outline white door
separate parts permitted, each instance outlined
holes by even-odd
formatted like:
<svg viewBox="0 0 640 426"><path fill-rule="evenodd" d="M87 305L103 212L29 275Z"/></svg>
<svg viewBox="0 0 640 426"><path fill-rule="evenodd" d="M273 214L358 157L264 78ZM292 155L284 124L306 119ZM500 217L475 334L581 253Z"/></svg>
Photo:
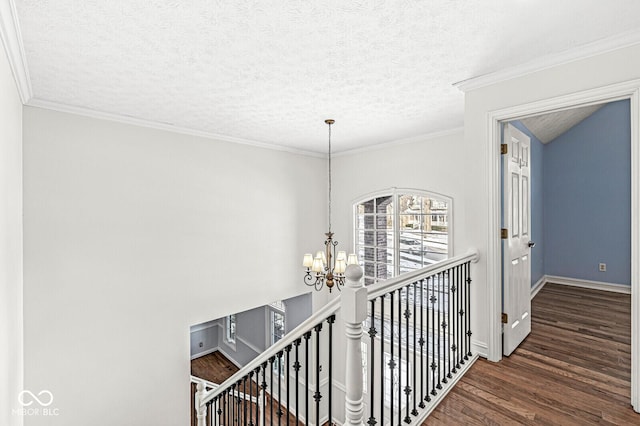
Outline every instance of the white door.
<svg viewBox="0 0 640 426"><path fill-rule="evenodd" d="M506 315L506 322L503 318L503 354L509 356L531 331L530 266L530 248L533 244L530 239L530 138L509 123L504 128L504 136L503 141L507 146L507 153L503 155L503 228L507 230L503 238L503 311Z"/></svg>

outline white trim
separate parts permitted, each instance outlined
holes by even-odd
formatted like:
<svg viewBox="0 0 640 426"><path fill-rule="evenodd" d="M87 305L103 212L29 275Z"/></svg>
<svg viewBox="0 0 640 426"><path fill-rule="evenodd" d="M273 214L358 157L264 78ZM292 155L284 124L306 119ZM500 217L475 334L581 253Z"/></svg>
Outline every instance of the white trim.
<svg viewBox="0 0 640 426"><path fill-rule="evenodd" d="M201 352L196 353L192 355L191 354L190 360L193 360L212 353L219 350L219 348L218 347L214 347Z"/></svg>
<svg viewBox="0 0 640 426"><path fill-rule="evenodd" d="M640 278L640 224L637 219L640 215L640 135L638 129L640 122L639 100L640 96L640 80L632 80L624 82L526 104L488 112L485 156L486 176L485 187L488 201L487 250L488 316L489 320L488 359L498 361L502 359L501 323L500 319L502 298L501 279L501 257L499 233L500 223L500 156L497 144L501 143L499 127L501 121L512 120L527 115L540 113L592 103L600 103L620 99L630 99L631 133L631 302L631 403L635 410L640 412Z"/></svg>
<svg viewBox="0 0 640 426"><path fill-rule="evenodd" d="M21 101L24 105L32 99L33 94L21 33L19 22L14 0L5 0L0 2L0 37L5 50Z"/></svg>
<svg viewBox="0 0 640 426"><path fill-rule="evenodd" d="M443 385L443 389L429 402L429 407L422 411L414 418L412 418L412 424L421 425L446 396L449 392L466 373L477 360L480 355L475 354L459 369L447 383Z"/></svg>
<svg viewBox="0 0 640 426"><path fill-rule="evenodd" d="M487 344L484 342L479 341L472 339L471 341L472 353L476 354L481 357L486 358L487 358Z"/></svg>
<svg viewBox="0 0 640 426"><path fill-rule="evenodd" d="M546 284L548 282L547 279L547 275L543 275L531 288L531 294L530 298L533 299Z"/></svg>
<svg viewBox="0 0 640 426"><path fill-rule="evenodd" d="M230 361L237 367L240 369L241 369L244 367L231 356L222 348L221 349L220 347L215 349L218 351Z"/></svg>
<svg viewBox="0 0 640 426"><path fill-rule="evenodd" d="M251 350L257 354L259 354L265 350L263 350L259 349L251 343L244 339L245 338L239 337L236 333L236 341L239 341Z"/></svg>
<svg viewBox="0 0 640 426"><path fill-rule="evenodd" d="M34 98L31 98L25 105L67 113L69 113L93 118L160 130L181 134L200 137L225 142L251 146L266 149L319 158L326 158L326 154L310 151L292 148L281 145L273 144L218 134L211 132L197 130L174 125L170 123L163 123L117 114L94 110L85 107L75 106Z"/></svg>
<svg viewBox="0 0 640 426"><path fill-rule="evenodd" d="M431 133L427 133L414 136L381 143L358 148L355 148L337 152L332 154L333 158L351 155L355 155L384 149L388 149L407 144L424 142L456 134L464 134L464 127L457 127L450 129Z"/></svg>
<svg viewBox="0 0 640 426"><path fill-rule="evenodd" d="M550 283L583 288L627 294L631 294L631 287L628 285L588 280L557 276L545 275L545 280L544 284Z"/></svg>
<svg viewBox="0 0 640 426"><path fill-rule="evenodd" d="M198 324L190 327L190 333L193 333L205 330L211 328L216 327L220 327L222 326L218 323L220 319L215 319L217 320L214 320L203 323Z"/></svg>
<svg viewBox="0 0 640 426"><path fill-rule="evenodd" d="M640 31L635 30L613 36L567 50L549 55L521 64L457 82L452 85L464 92L473 90L557 66L571 62L584 59L634 45L640 43Z"/></svg>

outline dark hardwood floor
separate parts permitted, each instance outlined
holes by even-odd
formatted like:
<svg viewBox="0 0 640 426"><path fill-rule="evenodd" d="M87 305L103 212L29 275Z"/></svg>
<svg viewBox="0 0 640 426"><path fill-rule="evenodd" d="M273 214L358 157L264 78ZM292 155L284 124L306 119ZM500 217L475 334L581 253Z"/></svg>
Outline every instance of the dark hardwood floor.
<svg viewBox="0 0 640 426"><path fill-rule="evenodd" d="M217 351L191 361L191 375L207 380L214 383L221 384L240 369L221 353ZM247 424L251 421L255 424L263 424L262 417L264 414L265 424L278 424L287 425L287 417L289 426L296 425L295 417L295 413L288 413L287 409L283 407L281 412L282 416L281 421L278 421L278 412L280 408L276 398L271 402L271 395L267 392L265 396L265 413L258 413L258 420L255 415L256 411L255 404L246 402L247 418ZM257 387L255 383L247 382L247 393L255 397L259 394ZM244 424L244 410L245 406L243 405L240 411L240 416L234 423L240 425ZM194 407L192 402L192 411L191 422L192 426L197 426L197 419ZM196 389L196 385L191 383L191 400L193 402ZM272 416L275 421L271 422Z"/></svg>
<svg viewBox="0 0 640 426"><path fill-rule="evenodd" d="M547 284L532 301L532 332L518 349L509 357L498 363L478 360L423 424L428 425L587 425L593 424L610 425L640 425L640 414L635 413L630 405L630 296L622 294L551 284Z"/></svg>

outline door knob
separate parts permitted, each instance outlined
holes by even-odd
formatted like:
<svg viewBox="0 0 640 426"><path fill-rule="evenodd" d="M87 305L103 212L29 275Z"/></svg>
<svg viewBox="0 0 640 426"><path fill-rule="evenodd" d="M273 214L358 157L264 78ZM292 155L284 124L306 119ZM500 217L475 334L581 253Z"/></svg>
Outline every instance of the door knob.
<svg viewBox="0 0 640 426"><path fill-rule="evenodd" d="M533 248L535 246L535 242L531 241L528 242L528 247L531 248Z"/></svg>

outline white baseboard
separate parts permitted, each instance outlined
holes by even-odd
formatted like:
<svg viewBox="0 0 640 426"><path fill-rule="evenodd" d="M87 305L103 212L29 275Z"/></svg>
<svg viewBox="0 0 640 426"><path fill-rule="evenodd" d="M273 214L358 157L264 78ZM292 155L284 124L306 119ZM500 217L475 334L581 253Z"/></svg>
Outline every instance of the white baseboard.
<svg viewBox="0 0 640 426"><path fill-rule="evenodd" d="M547 280L547 275L543 275L531 288L531 299L533 299L544 286L548 281Z"/></svg>
<svg viewBox="0 0 640 426"><path fill-rule="evenodd" d="M216 349L237 367L240 369L241 369L244 367L238 362L231 356L221 348L216 348Z"/></svg>
<svg viewBox="0 0 640 426"><path fill-rule="evenodd" d="M542 287L548 283L551 283L570 286L585 288L596 290L606 291L627 294L631 294L631 286L621 284L587 280L556 276L549 275L545 275L541 280L532 287L532 299Z"/></svg>
<svg viewBox="0 0 640 426"><path fill-rule="evenodd" d="M200 357L210 354L218 350L218 349L216 346L215 348L211 348L202 352L197 353L192 355L190 359L193 360Z"/></svg>
<svg viewBox="0 0 640 426"><path fill-rule="evenodd" d="M488 345L484 342L476 341L477 340L473 340L471 341L472 353L477 354L481 357L486 358L487 358L488 349Z"/></svg>

